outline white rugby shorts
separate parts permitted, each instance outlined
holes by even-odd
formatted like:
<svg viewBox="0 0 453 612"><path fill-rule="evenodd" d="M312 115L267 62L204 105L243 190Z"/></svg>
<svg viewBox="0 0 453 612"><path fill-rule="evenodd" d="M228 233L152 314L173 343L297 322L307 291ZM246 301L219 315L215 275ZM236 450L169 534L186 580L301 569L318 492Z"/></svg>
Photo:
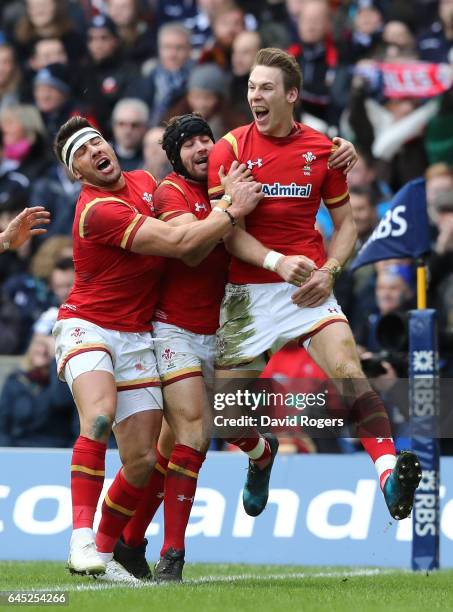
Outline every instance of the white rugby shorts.
<svg viewBox="0 0 453 612"><path fill-rule="evenodd" d="M58 320L53 329L53 335L55 339L55 354L59 378L67 383L72 391L73 382L80 374L92 371L106 371L111 373L115 380L117 391L117 407L115 421L117 423L138 412L155 409L162 409L163 404L160 380L155 357L152 347L152 337L150 332L133 333L106 329L88 321L76 318Z"/></svg>
<svg viewBox="0 0 453 612"><path fill-rule="evenodd" d="M298 340L306 349L311 337L325 326L337 321L348 322L333 294L320 306L313 308L300 308L291 301L291 297L297 288L289 283L280 283L247 284L241 285L227 284L220 314L220 326L217 333L215 365L217 369L237 369L262 371L271 355L293 340Z"/></svg>
<svg viewBox="0 0 453 612"><path fill-rule="evenodd" d="M174 325L156 321L153 325L154 350L156 355L157 365L163 386L176 382L185 378L196 376L203 376L208 383L214 379L214 364L216 339L215 335L206 335L194 333Z"/></svg>

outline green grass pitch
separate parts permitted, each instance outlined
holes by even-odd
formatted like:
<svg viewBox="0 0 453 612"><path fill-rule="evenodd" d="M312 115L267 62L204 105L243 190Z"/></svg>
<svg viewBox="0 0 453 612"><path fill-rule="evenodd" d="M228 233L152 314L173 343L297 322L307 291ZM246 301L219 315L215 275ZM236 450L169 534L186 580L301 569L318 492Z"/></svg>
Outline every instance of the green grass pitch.
<svg viewBox="0 0 453 612"><path fill-rule="evenodd" d="M185 583L181 585L158 585L150 583L138 588L125 588L83 577L69 575L63 564L39 562L0 562L0 590L35 590L68 591L69 605L31 606L35 610L40 609L121 612L263 612L271 611L280 612L316 611L329 612L378 611L393 612L447 610L453 609L453 571L441 571L428 574L386 569L323 567L187 564L185 571ZM0 605L1 609L24 608L18 605Z"/></svg>

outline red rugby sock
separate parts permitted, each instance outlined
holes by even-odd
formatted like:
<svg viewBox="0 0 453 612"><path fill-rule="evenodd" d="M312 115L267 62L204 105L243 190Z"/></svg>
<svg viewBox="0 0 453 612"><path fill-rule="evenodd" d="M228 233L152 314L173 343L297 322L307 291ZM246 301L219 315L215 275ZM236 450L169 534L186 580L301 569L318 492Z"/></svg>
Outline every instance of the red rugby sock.
<svg viewBox="0 0 453 612"><path fill-rule="evenodd" d="M183 444L176 444L169 459L165 484L164 507L164 541L161 553L161 557L170 547L176 550L184 549L184 543L185 533L193 503L196 490L198 474L206 455Z"/></svg>
<svg viewBox="0 0 453 612"><path fill-rule="evenodd" d="M106 444L92 440L83 436L79 436L74 445L71 462L71 487L73 522L73 529L86 528L92 528L97 505L103 486L105 474L105 464Z"/></svg>
<svg viewBox="0 0 453 612"><path fill-rule="evenodd" d="M102 506L102 515L98 530L96 537L96 546L99 552L106 553L112 553L118 539L127 523L133 516L138 505L142 497L144 489L136 487L128 482L124 477L121 468L116 476L105 497Z"/></svg>
<svg viewBox="0 0 453 612"><path fill-rule="evenodd" d="M228 439L228 442L236 446L248 455L250 459L256 463L259 468L263 468L267 466L271 458L271 451L268 440L264 438L257 430L247 437L243 437L234 439Z"/></svg>
<svg viewBox="0 0 453 612"><path fill-rule="evenodd" d="M149 481L143 492L143 496L139 504L133 517L129 521L123 531L123 537L124 541L128 546L135 547L142 544L148 527L162 502L164 497L164 485L168 462L169 460L161 455L157 449L157 459Z"/></svg>
<svg viewBox="0 0 453 612"><path fill-rule="evenodd" d="M391 427L386 409L381 399L377 393L373 391L369 391L358 397L352 407L352 411L357 425L357 429L360 440L363 446L375 465L380 481L382 489L396 462L396 452L392 436Z"/></svg>

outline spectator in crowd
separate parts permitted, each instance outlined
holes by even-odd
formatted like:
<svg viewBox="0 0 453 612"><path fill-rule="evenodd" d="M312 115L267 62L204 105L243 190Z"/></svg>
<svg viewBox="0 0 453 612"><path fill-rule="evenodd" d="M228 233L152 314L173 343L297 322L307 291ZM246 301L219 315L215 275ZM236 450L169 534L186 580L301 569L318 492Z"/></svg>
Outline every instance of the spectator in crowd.
<svg viewBox="0 0 453 612"><path fill-rule="evenodd" d="M96 15L87 26L88 48L88 60L81 71L82 86L84 94L83 99L89 108L96 109L96 116L100 127L104 133L111 135L110 124L112 110L118 101L129 94L139 77L138 72L134 65L124 60L121 40L114 22L108 16Z"/></svg>
<svg viewBox="0 0 453 612"><path fill-rule="evenodd" d="M0 110L7 106L19 103L22 95L22 77L19 65L16 60L14 49L11 45L4 43L0 45Z"/></svg>
<svg viewBox="0 0 453 612"><path fill-rule="evenodd" d="M0 292L0 355L13 355L18 354L20 350L21 330L21 317L18 308L6 294L2 289Z"/></svg>
<svg viewBox="0 0 453 612"><path fill-rule="evenodd" d="M149 172L159 181L163 179L166 175L170 173L172 169L165 152L162 147L162 139L165 129L164 127L156 126L147 131L143 139L143 168Z"/></svg>
<svg viewBox="0 0 453 612"><path fill-rule="evenodd" d="M428 215L433 229L432 233L434 241L437 239L437 225L439 221L438 212L438 203L440 198L446 193L451 193L453 190L453 170L446 163L436 163L428 167L425 172L426 186L426 194Z"/></svg>
<svg viewBox="0 0 453 612"><path fill-rule="evenodd" d="M60 164L52 164L43 176L33 181L31 187L30 202L44 202L51 215L52 222L45 236L35 238L35 244L39 245L43 242L47 243L49 238L60 235L71 236L76 202L80 191L80 184L71 179L66 169Z"/></svg>
<svg viewBox="0 0 453 612"><path fill-rule="evenodd" d="M200 49L206 44L212 33L210 25L211 21L211 14L216 8L222 4L224 0L158 0L155 14L156 22L158 29L167 23L176 22L181 23L191 34L191 41L192 47L196 50Z"/></svg>
<svg viewBox="0 0 453 612"><path fill-rule="evenodd" d="M243 31L238 34L233 41L231 62L232 68L232 77L229 96L233 110L241 117L240 124L251 122L253 118L247 99L248 83L249 74L257 52L262 46L261 35L255 31Z"/></svg>
<svg viewBox="0 0 453 612"><path fill-rule="evenodd" d="M194 112L198 113L209 122L215 141L239 124L241 117L234 114L228 101L229 81L229 75L215 63L198 65L192 70L189 78L187 95L170 109L166 118L167 120L174 116Z"/></svg>
<svg viewBox="0 0 453 612"><path fill-rule="evenodd" d="M148 126L149 120L149 111L145 102L137 98L122 98L115 106L112 113L112 120L113 138L112 145L118 158L122 170L127 171L138 169L143 165L142 145L144 136Z"/></svg>
<svg viewBox="0 0 453 612"><path fill-rule="evenodd" d="M156 34L150 27L148 22L141 18L141 7L140 0L107 0L106 4L107 12L110 17L115 24L123 45L123 52L125 59L135 63L138 68L141 63L150 58L156 56L157 50L155 42Z"/></svg>
<svg viewBox="0 0 453 612"><path fill-rule="evenodd" d="M376 50L382 39L383 21L383 17L377 5L371 0L360 1L359 0L351 34L346 39L342 45L340 50L342 62L348 64L354 64L361 59L368 57Z"/></svg>
<svg viewBox="0 0 453 612"><path fill-rule="evenodd" d="M451 61L451 51L453 44L453 0L439 0L438 18L428 29L420 34L417 45L421 60L438 63Z"/></svg>
<svg viewBox="0 0 453 612"><path fill-rule="evenodd" d="M408 25L402 21L393 20L387 22L384 27L382 33L382 40L387 49L386 50L386 58L390 59L404 54L413 55L416 47L416 41Z"/></svg>
<svg viewBox="0 0 453 612"><path fill-rule="evenodd" d="M33 327L33 332L51 336L53 327L57 319L59 306L65 302L72 288L74 281L74 267L72 257L66 257L58 260L51 272L49 280L49 287L54 297L53 301L55 305L51 307L40 315Z"/></svg>
<svg viewBox="0 0 453 612"><path fill-rule="evenodd" d="M405 311L415 306L415 274L412 262L405 260L391 260L380 262L375 267L377 272L375 294L375 307L374 312L368 312L367 317L362 320L362 327L357 329L356 336L359 345L373 352L377 352L383 349L376 335L376 329L381 317L393 313Z"/></svg>
<svg viewBox="0 0 453 612"><path fill-rule="evenodd" d="M47 311L50 307L59 305L59 300L50 287L50 283L56 263L59 259L72 255L72 238L55 236L43 242L31 260L30 269L18 274L11 275L3 285L3 289L8 298L18 307L21 318L21 328L19 350L24 350L28 344L32 334L33 326L43 312Z"/></svg>
<svg viewBox="0 0 453 612"><path fill-rule="evenodd" d="M73 442L72 426L74 407L72 397L67 386L58 380L54 363L53 337L35 334L32 339L25 355L22 367L8 376L0 397L0 446L27 447L69 447Z"/></svg>
<svg viewBox="0 0 453 612"><path fill-rule="evenodd" d="M346 92L337 92L334 97L331 93L339 68L339 54L332 37L331 30L332 25L330 8L327 0L306 0L303 4L299 13L298 30L299 42L289 48L288 52L295 56L302 70L303 80L301 95L303 111L327 123L327 125L337 124L341 110L337 106L338 102L346 98Z"/></svg>
<svg viewBox="0 0 453 612"><path fill-rule="evenodd" d="M408 181L422 175L427 164L427 157L423 135L423 131L430 119L437 113L438 103L433 99L422 104L414 97L389 98L380 103L374 91L372 83L365 71L369 68L371 74L374 70L373 66L360 62L362 70L353 76L350 100L348 109L350 126L353 131L357 145L366 155L379 160L379 175L395 191Z"/></svg>
<svg viewBox="0 0 453 612"><path fill-rule="evenodd" d="M92 124L96 124L95 118L75 99L71 84L70 74L67 66L63 64L51 64L39 70L33 80L33 97L35 105L40 112L45 126L48 138L52 142L61 124L72 116L83 114L90 120Z"/></svg>
<svg viewBox="0 0 453 612"><path fill-rule="evenodd" d="M148 105L151 113L150 122L152 126L158 125L171 107L176 101L183 97L186 92L188 79L195 62L190 59L191 51L190 32L178 23L169 23L160 29L158 35L158 62L148 73L149 67L145 67L145 75L141 84L141 96Z"/></svg>
<svg viewBox="0 0 453 612"><path fill-rule="evenodd" d="M85 46L83 37L76 29L67 10L67 5L65 0L26 0L25 5L25 12L16 22L10 36L11 41L17 52L20 60L24 63L32 55L35 42L42 38L56 37L62 40L69 57L75 60L83 56L85 52Z"/></svg>
<svg viewBox="0 0 453 612"><path fill-rule="evenodd" d="M55 267L58 261L67 259L73 257L72 237L68 236L64 236L54 235L47 240L41 245L31 261L30 268L32 275L41 279L48 283Z"/></svg>
<svg viewBox="0 0 453 612"><path fill-rule="evenodd" d="M388 202L392 196L392 192L389 185L385 181L378 177L378 172L376 160L370 155L362 151L359 147L357 150L358 156L357 162L348 174L348 185L351 187L365 187L371 190L373 201L379 204Z"/></svg>
<svg viewBox="0 0 453 612"><path fill-rule="evenodd" d="M53 37L54 38L45 38L37 40L33 47L33 52L23 68L26 89L25 94L25 100L33 102L33 81L38 71L52 64L60 64L69 65L69 59L64 45L61 39ZM71 83L75 85L78 81L78 65L73 63L70 67Z"/></svg>
<svg viewBox="0 0 453 612"><path fill-rule="evenodd" d="M57 38L43 38L36 41L33 50L33 52L29 60L29 65L33 71L35 73L51 64L63 64L67 65L69 61L68 55L61 39Z"/></svg>
<svg viewBox="0 0 453 612"><path fill-rule="evenodd" d="M10 162L12 167L26 176L29 180L33 180L44 173L52 162L45 127L39 112L34 105L16 105L6 107L0 111L0 128L2 133L3 149L3 158Z"/></svg>
<svg viewBox="0 0 453 612"><path fill-rule="evenodd" d="M0 261L0 283L2 283L2 291L4 291L4 284L7 280L15 275L26 273L28 271L29 259L32 253L32 242L29 241L18 249L5 251L1 254ZM24 209L24 203L28 198L28 189L23 190L20 185L11 182L12 187L11 191L6 190L2 192L2 200L0 206L0 232L4 231L9 223Z"/></svg>
<svg viewBox="0 0 453 612"><path fill-rule="evenodd" d="M239 33L245 30L245 16L243 10L233 2L228 1L220 7L216 9L212 19L213 40L209 42L202 51L200 58L200 62L217 63L222 70L229 70L231 66L231 61L232 47L234 40Z"/></svg>
<svg viewBox="0 0 453 612"><path fill-rule="evenodd" d="M361 187L355 186L350 188L350 200L353 218L356 226L358 235L357 250L359 250L370 236L377 223L377 214L371 190L365 186Z"/></svg>

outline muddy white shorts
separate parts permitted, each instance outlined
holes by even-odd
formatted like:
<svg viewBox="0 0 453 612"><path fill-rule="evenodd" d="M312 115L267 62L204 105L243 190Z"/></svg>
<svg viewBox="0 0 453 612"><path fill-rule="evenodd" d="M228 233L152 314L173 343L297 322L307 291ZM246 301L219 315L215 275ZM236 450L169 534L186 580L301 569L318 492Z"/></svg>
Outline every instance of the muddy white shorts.
<svg viewBox="0 0 453 612"><path fill-rule="evenodd" d="M306 348L312 336L327 325L337 321L348 322L333 294L320 307L310 308L300 308L291 301L292 294L296 291L296 286L283 282L279 283L249 284L241 285L227 284L220 315L220 325L217 336L215 365L217 369L240 369L258 371L263 370L269 357L293 339Z"/></svg>
<svg viewBox="0 0 453 612"><path fill-rule="evenodd" d="M159 372L163 386L167 385L185 378L196 376L203 376L207 382L213 381L214 375L214 364L216 339L215 335L205 335L194 333L174 325L160 322L153 322L153 328L154 348Z"/></svg>
<svg viewBox="0 0 453 612"><path fill-rule="evenodd" d="M152 347L152 335L148 332L134 333L106 329L82 319L72 318L57 321L53 330L56 345L55 354L59 378L66 381L72 391L73 382L80 374L93 371L108 371L114 377L118 393L117 397L116 424L134 413L155 409L162 409L162 394L155 356Z"/></svg>

